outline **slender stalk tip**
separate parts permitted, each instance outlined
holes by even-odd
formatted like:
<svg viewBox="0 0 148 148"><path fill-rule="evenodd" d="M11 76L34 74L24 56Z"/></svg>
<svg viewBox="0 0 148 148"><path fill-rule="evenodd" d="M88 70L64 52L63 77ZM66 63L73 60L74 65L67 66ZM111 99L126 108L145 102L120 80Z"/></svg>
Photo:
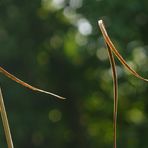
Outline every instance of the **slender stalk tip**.
<svg viewBox="0 0 148 148"><path fill-rule="evenodd" d="M56 94L44 91L42 92L45 93L55 97L59 99L65 100L67 98L57 95Z"/></svg>
<svg viewBox="0 0 148 148"><path fill-rule="evenodd" d="M37 88L19 79L13 75L11 74L7 71L1 67L0 68L0 72L2 73L9 78L18 83L25 87L26 87L32 90L40 92L45 93L49 95L51 95L57 98L62 99L67 99L65 98L50 92Z"/></svg>
<svg viewBox="0 0 148 148"><path fill-rule="evenodd" d="M99 27L103 22L102 20L98 20Z"/></svg>

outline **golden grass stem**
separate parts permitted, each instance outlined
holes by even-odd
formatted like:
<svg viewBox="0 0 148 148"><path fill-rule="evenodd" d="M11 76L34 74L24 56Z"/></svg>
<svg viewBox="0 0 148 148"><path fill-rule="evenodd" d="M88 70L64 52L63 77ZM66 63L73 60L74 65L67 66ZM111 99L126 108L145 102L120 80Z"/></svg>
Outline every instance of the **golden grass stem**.
<svg viewBox="0 0 148 148"><path fill-rule="evenodd" d="M108 45L112 51L116 56L118 59L123 65L124 66L126 67L128 71L129 71L136 77L147 82L148 82L148 79L146 79L139 75L134 69L130 67L121 55L117 50L111 40L109 36L108 35L102 20L99 20L98 23L102 33L105 41Z"/></svg>
<svg viewBox="0 0 148 148"><path fill-rule="evenodd" d="M117 131L117 115L118 101L118 84L117 73L115 61L111 50L107 44L106 42L106 44L108 51L108 52L110 63L112 70L113 84L114 98L114 105L113 118L113 122L114 136L114 148L116 148L117 138L117 133L116 135Z"/></svg>
<svg viewBox="0 0 148 148"><path fill-rule="evenodd" d="M9 125L9 124L6 111L5 108L5 107L2 94L1 87L0 90L0 109L2 120L3 125L5 134L8 147L9 148L14 148L12 139L10 130Z"/></svg>
<svg viewBox="0 0 148 148"><path fill-rule="evenodd" d="M102 20L99 20L98 23L99 26L105 41L108 51L109 58L112 70L113 81L114 89L114 105L113 120L114 136L114 148L118 147L117 146L117 115L118 99L118 84L117 77L116 66L114 58L112 52L113 52L118 59L122 64L122 65L126 67L128 71L129 71L136 77L147 82L148 82L148 79L146 79L139 75L134 69L130 67L121 55L117 50L111 40L109 36L108 35Z"/></svg>
<svg viewBox="0 0 148 148"><path fill-rule="evenodd" d="M1 67L0 68L0 72L5 75L5 76L18 83L25 87L29 88L29 89L43 93L45 93L49 95L51 95L57 98L62 99L67 99L65 98L50 92L40 89L30 85L30 84L27 83L19 79L13 75L11 74L7 71Z"/></svg>
<svg viewBox="0 0 148 148"><path fill-rule="evenodd" d="M107 41L105 39L105 43L107 48L109 58L112 71L113 85L114 98L114 102L113 117L113 135L114 133L113 142L113 147L116 148L117 146L117 116L118 100L118 84L117 73L116 66L113 54L111 48L110 50L110 46L109 46ZM105 36L104 33L107 34L107 33L101 30L103 35L103 37ZM99 25L100 29L102 29L100 25L103 25L99 22Z"/></svg>

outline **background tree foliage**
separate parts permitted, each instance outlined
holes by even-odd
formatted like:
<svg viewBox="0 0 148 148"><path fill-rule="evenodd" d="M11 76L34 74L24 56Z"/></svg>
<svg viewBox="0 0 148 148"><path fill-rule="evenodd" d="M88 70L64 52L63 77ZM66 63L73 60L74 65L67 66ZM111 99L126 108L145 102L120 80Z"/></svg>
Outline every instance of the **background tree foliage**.
<svg viewBox="0 0 148 148"><path fill-rule="evenodd" d="M143 76L147 77L148 69L148 42L147 38L148 30L148 0L127 0L123 1L115 0L23 0L0 0L0 58L1 66L23 80L51 91L63 96L68 100L62 101L46 95L33 92L24 88L1 75L0 79L10 124L15 147L26 148L59 148L112 148L113 138L112 112L113 108L112 78L108 59L102 36L97 24L98 19L103 19L112 38L116 46L125 59ZM148 144L147 138L148 134L148 84L133 77L123 69L121 65L117 62L119 81L118 140L117 144L124 148L146 148ZM1 122L0 125L0 144L3 148L7 147Z"/></svg>

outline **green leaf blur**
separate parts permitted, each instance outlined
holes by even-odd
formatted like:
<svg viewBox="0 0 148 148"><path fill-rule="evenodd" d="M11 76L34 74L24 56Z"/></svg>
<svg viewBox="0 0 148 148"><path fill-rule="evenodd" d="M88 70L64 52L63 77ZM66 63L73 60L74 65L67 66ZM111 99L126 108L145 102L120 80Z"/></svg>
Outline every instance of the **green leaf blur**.
<svg viewBox="0 0 148 148"><path fill-rule="evenodd" d="M117 48L129 64L133 66L138 73L147 78L148 70L148 42L147 38L148 30L148 0L130 0L121 1L113 0L34 0L0 0L0 58L1 66L24 81L67 98L67 100L62 101L50 96L44 94L36 93L25 88L1 75L0 80L7 112L11 129L14 146L19 148L108 148L112 147L113 141L113 126L112 122L113 108L112 77L109 62L101 33L96 22L100 19L104 20L108 31ZM119 96L117 145L121 148L146 148L148 144L147 138L148 136L148 85L132 76L117 61L117 66L119 81ZM5 148L7 147L3 129L0 121L0 147Z"/></svg>

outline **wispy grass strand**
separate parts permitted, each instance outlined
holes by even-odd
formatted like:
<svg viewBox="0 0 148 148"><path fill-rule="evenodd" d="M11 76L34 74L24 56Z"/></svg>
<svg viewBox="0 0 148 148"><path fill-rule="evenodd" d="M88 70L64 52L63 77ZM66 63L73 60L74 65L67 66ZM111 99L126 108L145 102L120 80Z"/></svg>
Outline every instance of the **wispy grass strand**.
<svg viewBox="0 0 148 148"><path fill-rule="evenodd" d="M98 23L99 26L105 41L107 48L110 62L112 70L113 79L114 95L114 103L113 120L114 136L114 146L112 147L116 148L117 146L117 116L118 100L118 84L117 77L116 66L114 58L112 53L116 54L115 55L122 64L123 66L127 68L127 70L131 72L134 76L144 81L148 82L148 79L146 79L139 75L134 69L130 67L121 55L117 50L111 40L110 37L109 37L102 20L99 20Z"/></svg>
<svg viewBox="0 0 148 148"><path fill-rule="evenodd" d="M4 129L5 134L8 147L9 148L14 148L11 134L8 120L7 115L5 108L5 107L2 94L1 87L0 89L0 111L2 119L2 121Z"/></svg>
<svg viewBox="0 0 148 148"><path fill-rule="evenodd" d="M18 78L11 74L7 71L1 67L0 68L0 72L9 78L18 83L25 87L29 88L29 89L43 93L45 93L49 95L51 95L57 98L62 99L67 99L65 98L55 94L48 91L43 90L35 87L19 79Z"/></svg>

